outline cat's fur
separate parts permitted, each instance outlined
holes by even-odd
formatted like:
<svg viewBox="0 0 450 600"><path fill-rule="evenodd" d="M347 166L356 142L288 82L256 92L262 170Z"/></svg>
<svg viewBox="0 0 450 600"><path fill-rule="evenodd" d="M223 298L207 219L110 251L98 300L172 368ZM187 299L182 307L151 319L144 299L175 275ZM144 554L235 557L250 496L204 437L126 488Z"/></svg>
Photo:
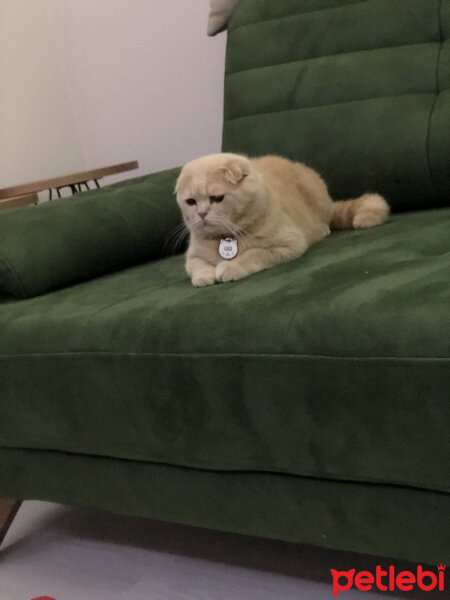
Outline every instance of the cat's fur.
<svg viewBox="0 0 450 600"><path fill-rule="evenodd" d="M233 154L218 154L202 157L186 164L181 173L176 186L177 199L186 225L190 231L190 242L186 257L186 268L194 286L203 286L240 279L256 272L299 257L313 244L328 235L331 229L357 229L375 226L385 221L389 214L388 204L380 195L369 193L353 200L333 202L328 192L326 184L316 172L302 164L275 156L254 158ZM231 260L224 260L219 253L220 239L231 236L238 240L238 255Z"/></svg>

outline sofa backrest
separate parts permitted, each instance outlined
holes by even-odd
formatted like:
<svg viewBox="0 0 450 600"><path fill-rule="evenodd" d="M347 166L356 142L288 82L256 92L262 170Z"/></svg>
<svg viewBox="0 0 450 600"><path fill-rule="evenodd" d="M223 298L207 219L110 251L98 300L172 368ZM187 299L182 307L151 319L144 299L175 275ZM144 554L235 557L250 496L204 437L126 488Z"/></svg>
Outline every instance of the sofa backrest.
<svg viewBox="0 0 450 600"><path fill-rule="evenodd" d="M233 14L229 27L225 89L225 110L223 150L253 155L276 154L304 162L316 169L324 176L335 199L355 196L367 191L377 191L385 195L395 210L410 210L448 205L450 200L450 0L241 0Z"/></svg>

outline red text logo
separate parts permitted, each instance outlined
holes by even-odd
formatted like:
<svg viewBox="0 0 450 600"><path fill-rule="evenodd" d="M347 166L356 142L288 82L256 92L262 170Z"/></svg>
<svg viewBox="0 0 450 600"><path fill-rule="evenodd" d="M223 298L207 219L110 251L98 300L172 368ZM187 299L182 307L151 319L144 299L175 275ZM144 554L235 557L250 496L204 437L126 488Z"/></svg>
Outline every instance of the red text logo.
<svg viewBox="0 0 450 600"><path fill-rule="evenodd" d="M375 574L368 571L361 571L357 573L355 569L347 571L330 570L333 580L333 596L337 597L340 592L347 591L354 587L361 591L369 591L375 588L381 591L410 591L416 588L425 591L430 591L435 590L444 591L445 583L444 578L446 565L441 564L437 566L437 571L424 570L422 566L418 565L416 573L405 570L397 572L394 566L389 566L387 570L383 570L381 566L377 564Z"/></svg>

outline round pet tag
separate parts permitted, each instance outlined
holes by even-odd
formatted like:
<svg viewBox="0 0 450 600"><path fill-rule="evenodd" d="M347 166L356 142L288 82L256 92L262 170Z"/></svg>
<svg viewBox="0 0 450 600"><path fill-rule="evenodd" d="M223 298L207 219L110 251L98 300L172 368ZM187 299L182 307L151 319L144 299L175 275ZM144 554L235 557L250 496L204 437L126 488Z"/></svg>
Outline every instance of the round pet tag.
<svg viewBox="0 0 450 600"><path fill-rule="evenodd" d="M238 253L238 244L236 239L228 237L229 238L222 238L220 242L219 251L220 256L226 260L230 260L234 258Z"/></svg>

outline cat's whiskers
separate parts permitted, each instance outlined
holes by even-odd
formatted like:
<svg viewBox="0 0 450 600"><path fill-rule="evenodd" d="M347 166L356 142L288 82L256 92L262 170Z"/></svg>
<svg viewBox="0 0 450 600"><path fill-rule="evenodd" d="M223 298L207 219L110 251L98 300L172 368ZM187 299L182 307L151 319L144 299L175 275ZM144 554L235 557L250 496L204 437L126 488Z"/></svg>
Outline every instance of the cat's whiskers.
<svg viewBox="0 0 450 600"><path fill-rule="evenodd" d="M232 235L237 238L238 237L240 236L240 232L239 231L234 225L231 221L223 223L225 226Z"/></svg>
<svg viewBox="0 0 450 600"><path fill-rule="evenodd" d="M164 244L163 249L163 254L170 256L176 254L179 247L182 244L189 233L189 230L183 222L171 230Z"/></svg>
<svg viewBox="0 0 450 600"><path fill-rule="evenodd" d="M180 223L171 230L170 230L168 235L165 240L163 247L163 253L164 253L168 252L171 247L174 239L175 238L179 235L179 233L185 229L185 227L184 223Z"/></svg>
<svg viewBox="0 0 450 600"><path fill-rule="evenodd" d="M204 222L203 221L200 217L195 217L197 218L193 218L190 222L189 227L191 230L199 229L203 226Z"/></svg>
<svg viewBox="0 0 450 600"><path fill-rule="evenodd" d="M242 240L248 237L249 236L248 232L236 224L234 223L229 219L227 219L224 223L225 227L227 227L234 237L238 239L241 238Z"/></svg>
<svg viewBox="0 0 450 600"><path fill-rule="evenodd" d="M210 224L217 226L222 227L234 237L243 239L249 235L248 232L241 227L231 221L228 217L216 216L211 215L208 219Z"/></svg>
<svg viewBox="0 0 450 600"><path fill-rule="evenodd" d="M230 221L230 222L236 229L239 235L244 238L250 236L250 233L245 229L242 226L238 225L237 224Z"/></svg>

